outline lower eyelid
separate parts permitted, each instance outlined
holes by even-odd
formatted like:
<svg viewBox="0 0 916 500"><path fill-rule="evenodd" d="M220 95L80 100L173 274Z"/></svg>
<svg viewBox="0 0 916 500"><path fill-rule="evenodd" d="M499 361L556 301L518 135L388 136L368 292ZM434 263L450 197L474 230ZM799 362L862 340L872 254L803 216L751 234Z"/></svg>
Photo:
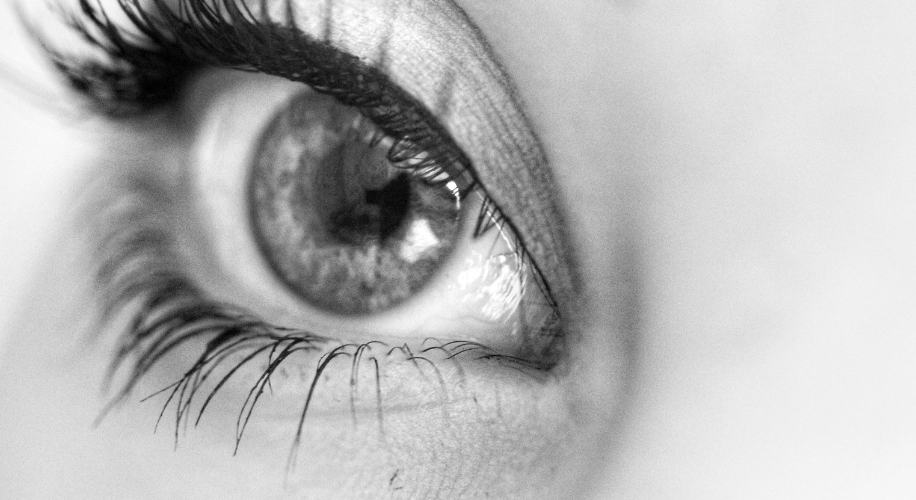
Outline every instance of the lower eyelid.
<svg viewBox="0 0 916 500"><path fill-rule="evenodd" d="M415 351L403 346L391 346L378 342L362 344L343 344L331 341L309 351L303 351L292 356L272 373L266 395L257 402L257 414L291 426L301 414L317 370L329 353L341 354L325 366L312 394L307 419L335 421L355 413L361 424L385 425L376 421L396 414L435 410L447 417L460 405L472 402L478 413L494 413L496 407L504 405L500 411L510 413L521 410L519 395L526 393L543 397L543 392L556 385L556 380L506 360L480 360L476 351L459 344L443 347L437 342L427 342L432 347ZM270 353L266 351L232 375L213 401L226 403L231 414L243 411L243 402L258 379L269 367ZM186 373L206 346L196 341L186 349L170 354L145 384L152 392L176 383L176 373ZM241 351L214 374L216 381L249 355L253 349ZM171 392L167 391L149 400L155 406L165 403ZM196 397L203 399L210 395L213 383ZM495 400L501 392L515 395L501 402ZM193 407L198 410L202 400L196 400ZM169 405L177 405L177 396Z"/></svg>

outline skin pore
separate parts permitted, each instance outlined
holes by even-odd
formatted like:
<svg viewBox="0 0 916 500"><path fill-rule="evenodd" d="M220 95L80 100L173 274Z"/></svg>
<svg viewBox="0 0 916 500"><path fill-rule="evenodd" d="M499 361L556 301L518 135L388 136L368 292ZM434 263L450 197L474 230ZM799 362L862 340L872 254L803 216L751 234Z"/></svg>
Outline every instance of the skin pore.
<svg viewBox="0 0 916 500"><path fill-rule="evenodd" d="M914 319L911 304L916 277L914 226L916 99L916 50L911 35L916 9L893 2L744 2L469 0L459 3L481 29L515 81L535 129L548 154L565 207L584 289L569 366L549 388L520 386L511 403L528 435L501 440L470 421L452 436L463 448L436 445L440 428L429 422L401 442L407 450L435 450L471 458L439 470L435 459L395 475L383 447L366 447L332 423L320 428L313 453L329 462L296 470L308 478L283 488L287 436L272 435L270 424L255 428L237 457L223 429L235 423L231 405L182 439L175 452L168 425L153 435L157 405L130 404L111 414L99 428L91 426L102 404L99 381L107 353L80 345L89 328L81 267L72 250L72 227L60 227L48 252L12 323L0 367L0 448L0 498L420 498L501 497L546 498L590 495L596 498L907 498L916 488L906 471L914 469ZM93 173L115 168L124 155L156 150L159 139L130 128L117 148L89 153ZM409 416L390 425L436 421ZM63 201L34 206L41 211L63 206Z"/></svg>

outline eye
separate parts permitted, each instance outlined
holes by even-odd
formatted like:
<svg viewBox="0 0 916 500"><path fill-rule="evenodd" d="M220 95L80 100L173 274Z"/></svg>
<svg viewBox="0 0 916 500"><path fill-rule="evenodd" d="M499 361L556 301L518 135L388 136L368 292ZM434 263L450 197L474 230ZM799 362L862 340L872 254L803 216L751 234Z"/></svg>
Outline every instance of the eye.
<svg viewBox="0 0 916 500"><path fill-rule="evenodd" d="M405 155L405 148L355 110L293 82L267 76L218 71L196 80L182 104L197 137L188 183L195 188L191 198L201 220L187 236L187 247L194 248L198 280L215 284L211 293L223 300L238 302L284 326L333 331L344 338L407 341L420 348L425 339L479 342L512 354L524 351L544 353L555 347L559 335L557 310L537 285L535 271L507 228L498 224L477 184L462 166L428 150ZM201 272L214 257L219 271Z"/></svg>
<svg viewBox="0 0 916 500"><path fill-rule="evenodd" d="M236 447L258 405L273 398L293 432L291 464L308 432L306 416L317 410L339 437L341 406L352 411L354 429L360 428L357 413L373 412L384 451L422 471L430 461L444 468L475 443L491 441L491 451L529 449L522 445L556 414L540 415L544 393L557 394L551 371L564 360L563 311L573 307L576 279L546 158L509 80L463 12L445 0L395 8L400 2L260 2L258 7L232 1L165 3L118 2L129 21L125 29L87 0L70 24L103 55L98 58L75 57L44 44L65 78L113 125L150 154L122 160L88 213L100 308L113 335L113 407L145 395L174 411L176 431L216 407L219 396L236 397ZM385 416L397 412L400 432L387 434ZM336 450L328 435L317 432L312 437ZM374 398L358 387L369 378ZM543 450L563 435L545 436ZM508 422L530 422L517 431ZM442 412L429 425L429 411Z"/></svg>

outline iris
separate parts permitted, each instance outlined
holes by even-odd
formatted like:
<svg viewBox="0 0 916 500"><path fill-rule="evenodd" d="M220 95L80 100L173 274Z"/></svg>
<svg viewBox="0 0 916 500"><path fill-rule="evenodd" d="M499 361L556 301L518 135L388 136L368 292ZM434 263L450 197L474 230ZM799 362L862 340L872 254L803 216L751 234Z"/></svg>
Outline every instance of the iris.
<svg viewBox="0 0 916 500"><path fill-rule="evenodd" d="M389 157L393 141L353 108L339 104L335 99L312 92L299 94L275 116L263 134L251 163L250 200L252 229L265 258L281 280L308 303L330 312L347 315L376 313L396 305L416 294L437 273L462 233L461 202L456 183L443 182L444 170L431 179L429 164L418 165L416 158L400 162Z"/></svg>

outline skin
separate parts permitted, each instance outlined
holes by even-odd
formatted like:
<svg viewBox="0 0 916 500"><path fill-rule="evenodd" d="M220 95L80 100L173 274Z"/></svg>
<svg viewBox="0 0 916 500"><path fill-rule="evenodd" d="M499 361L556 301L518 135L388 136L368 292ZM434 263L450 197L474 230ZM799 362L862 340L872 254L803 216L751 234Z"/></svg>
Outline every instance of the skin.
<svg viewBox="0 0 916 500"><path fill-rule="evenodd" d="M528 469L510 471L520 497L671 498L908 498L916 494L913 419L916 409L912 300L916 286L914 193L916 46L911 40L916 11L893 2L643 2L475 0L461 3L493 45L516 82L552 162L578 256L585 291L571 363L553 386L534 390L541 399L534 440L550 440L550 431L563 430L555 452L515 449L516 440L492 444L506 454L517 454ZM286 456L263 427L260 441L233 459L230 444L208 431L192 432L175 453L169 436L149 433L151 407L128 406L95 430L90 425L98 411L98 380L104 353L81 351L58 339L79 336L86 309L64 226L53 236L23 233L54 248L39 266L35 286L25 287L0 367L0 447L0 498L277 498L284 494L337 497L454 497L512 493L499 487L425 489L407 482L404 490L374 489L391 474L376 461L382 452L334 458L317 472L319 491L277 489L276 481ZM65 201L34 204L47 222ZM16 257L31 244L17 241L8 252ZM408 448L429 449L430 442L405 442ZM416 432L433 440L434 424ZM438 473L431 469L417 475L431 481ZM66 191L45 188L64 201Z"/></svg>

